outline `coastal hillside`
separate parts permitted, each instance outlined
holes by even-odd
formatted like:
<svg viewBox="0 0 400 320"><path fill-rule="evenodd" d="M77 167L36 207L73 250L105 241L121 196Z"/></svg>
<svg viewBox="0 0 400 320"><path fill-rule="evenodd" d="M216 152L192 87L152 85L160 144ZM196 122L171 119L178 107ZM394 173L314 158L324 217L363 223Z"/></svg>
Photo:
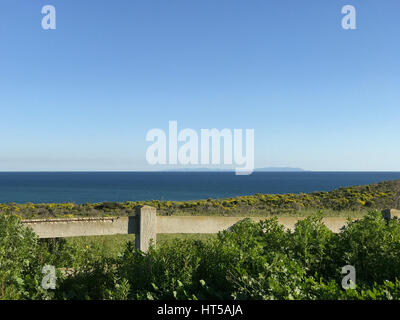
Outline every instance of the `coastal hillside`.
<svg viewBox="0 0 400 320"><path fill-rule="evenodd" d="M190 201L144 201L116 203L112 202L79 204L69 203L58 203L36 204L31 203L19 204L14 203L0 204L0 212L7 212L16 214L22 218L50 218L61 217L70 218L82 216L120 216L133 215L136 207L143 205L155 206L159 215L260 215L293 214L305 212L309 210L327 210L336 212L345 211L352 211L356 212L374 210L372 209L400 208L400 180L393 180L369 185L346 187L327 192L320 192L293 194L259 194L222 199L213 199Z"/></svg>

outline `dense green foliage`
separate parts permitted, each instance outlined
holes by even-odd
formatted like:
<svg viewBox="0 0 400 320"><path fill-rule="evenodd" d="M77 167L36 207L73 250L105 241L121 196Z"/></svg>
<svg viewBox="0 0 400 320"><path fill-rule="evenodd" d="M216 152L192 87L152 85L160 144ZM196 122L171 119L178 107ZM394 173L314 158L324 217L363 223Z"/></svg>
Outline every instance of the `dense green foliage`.
<svg viewBox="0 0 400 320"><path fill-rule="evenodd" d="M389 181L376 184L343 188L328 192L317 192L306 194L260 194L223 199L214 199L190 201L144 201L115 203L109 202L80 204L68 203L32 204L34 203L18 204L13 203L5 204L0 204L0 212L7 213L13 213L25 218L69 217L84 216L120 216L133 215L136 208L142 205L148 205L156 207L159 215L246 215L264 215L292 213L297 213L307 210L332 210L336 212L345 210L352 211L368 211L373 209L400 208L400 181Z"/></svg>
<svg viewBox="0 0 400 320"><path fill-rule="evenodd" d="M48 253L39 246L37 237L33 232L22 225L17 217L13 215L4 214L0 216L0 298L7 299L30 299L47 297L47 293L39 285L42 278L41 269Z"/></svg>
<svg viewBox="0 0 400 320"><path fill-rule="evenodd" d="M94 246L79 247L64 241L38 241L33 233L23 228L19 219L10 214L0 214L0 298L5 299L212 299L400 299L400 221L396 218L386 222L378 211L371 211L362 219L348 224L344 230L337 234L331 232L321 221L323 213L298 221L294 231L285 230L274 217L258 223L246 219L207 241L189 240L177 240L162 243L145 253L135 250L133 243L129 242L124 251L115 257L106 257ZM44 264L57 266L57 286L55 290L44 290L40 288L42 274L41 269ZM353 265L356 270L356 289L345 290L341 286L342 277L341 270L344 265Z"/></svg>

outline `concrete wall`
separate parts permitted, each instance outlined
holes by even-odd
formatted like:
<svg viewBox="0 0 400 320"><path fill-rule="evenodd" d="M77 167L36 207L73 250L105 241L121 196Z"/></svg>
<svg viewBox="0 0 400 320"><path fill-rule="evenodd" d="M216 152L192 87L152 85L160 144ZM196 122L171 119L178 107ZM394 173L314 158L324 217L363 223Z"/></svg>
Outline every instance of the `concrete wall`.
<svg viewBox="0 0 400 320"><path fill-rule="evenodd" d="M156 209L148 206L143 206L138 209L136 216L126 217L94 218L58 219L24 220L22 223L31 228L41 238L73 237L80 236L108 235L123 234L136 234L136 248L146 252L151 241L155 244L157 233L216 233L220 231L228 229L245 217L192 216L156 216ZM344 218L327 217L323 219L323 223L334 232L340 232L340 230L348 221ZM305 218L290 217L280 217L277 221L287 229L293 230L296 222ZM382 212L384 218L387 219L396 216L400 216L400 211L390 209ZM267 218L250 218L254 221L259 221Z"/></svg>
<svg viewBox="0 0 400 320"><path fill-rule="evenodd" d="M206 216L157 216L157 233L216 233L220 231L225 230L242 220L246 218L242 217L228 217ZM333 217L331 218L324 218L323 223L334 232L339 232L340 230L347 222L345 218L337 218ZM282 217L277 220L281 224L287 229L293 230L296 222L305 218L289 217ZM267 219L258 217L256 218L250 218L255 222Z"/></svg>
<svg viewBox="0 0 400 320"><path fill-rule="evenodd" d="M24 220L23 224L33 229L34 232L41 238L73 237L80 236L110 235L119 234L138 233L138 221L137 217L114 217L112 218L88 218L68 219Z"/></svg>
<svg viewBox="0 0 400 320"><path fill-rule="evenodd" d="M134 217L96 218L66 219L36 220L24 220L22 223L31 228L41 238L71 237L82 236L107 235L120 234L140 234L139 229L139 218ZM148 225L142 225L142 235L147 230L155 229L155 233L171 234L182 233L204 233L209 234L218 232L229 228L245 218L241 217L194 216L157 216L155 221ZM323 219L323 223L334 232L339 232L342 227L348 222L343 218L328 217ZM282 217L277 220L281 224L287 229L293 230L296 222L305 218L287 217ZM256 222L266 218L250 218ZM152 232L148 237L155 238Z"/></svg>

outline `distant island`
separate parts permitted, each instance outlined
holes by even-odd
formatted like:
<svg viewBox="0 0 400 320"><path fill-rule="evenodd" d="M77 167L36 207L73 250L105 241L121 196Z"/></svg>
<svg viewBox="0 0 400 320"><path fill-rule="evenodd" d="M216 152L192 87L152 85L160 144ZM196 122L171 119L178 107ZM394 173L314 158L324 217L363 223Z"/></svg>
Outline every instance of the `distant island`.
<svg viewBox="0 0 400 320"><path fill-rule="evenodd" d="M307 171L301 168L287 167L266 167L264 168L259 168L254 170L254 171L259 172L302 172Z"/></svg>
<svg viewBox="0 0 400 320"><path fill-rule="evenodd" d="M210 168L178 168L174 169L168 169L164 171L173 172L218 172L222 171L225 172L229 172L234 171L234 169L230 169ZM307 171L301 168L285 167L265 167L263 168L258 168L254 169L254 172L304 172ZM159 170L162 171L164 170Z"/></svg>

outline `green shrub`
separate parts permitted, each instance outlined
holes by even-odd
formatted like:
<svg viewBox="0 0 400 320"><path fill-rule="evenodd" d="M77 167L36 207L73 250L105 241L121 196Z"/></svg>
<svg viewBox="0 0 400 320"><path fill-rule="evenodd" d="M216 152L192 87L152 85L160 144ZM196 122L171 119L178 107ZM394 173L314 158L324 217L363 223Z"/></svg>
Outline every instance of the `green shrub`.
<svg viewBox="0 0 400 320"><path fill-rule="evenodd" d="M249 219L245 219L208 241L190 240L175 240L151 247L147 254L135 249L131 241L119 256L111 258L103 254L98 246L73 244L61 240L39 240L32 232L24 227L16 216L11 214L0 214L0 298L5 299L226 299L338 299L343 300L400 299L400 221L396 219L385 221L379 212L371 212L357 222L351 222L338 234L331 232L322 222L322 212L298 222L293 231L285 230L274 217L257 223ZM58 270L56 291L45 291L40 286L43 275L40 270L46 264L53 264ZM341 287L343 265L353 265L356 270L356 288L346 290Z"/></svg>
<svg viewBox="0 0 400 320"><path fill-rule="evenodd" d="M333 275L337 274L337 265L341 258L337 256L337 252L336 250L339 236L326 227L322 222L323 214L319 213L303 220L299 220L296 224L294 232L290 234L290 253L292 257L303 265L309 275L317 274L329 280Z"/></svg>
<svg viewBox="0 0 400 320"><path fill-rule="evenodd" d="M37 237L32 231L24 227L17 216L6 213L0 214L0 299L38 299L49 298L51 295L40 287L43 276L41 271L48 258L45 250L39 245Z"/></svg>
<svg viewBox="0 0 400 320"><path fill-rule="evenodd" d="M131 294L131 298L144 299L151 297L153 299L176 299L188 294L183 288L187 288L188 292L192 291L193 281L193 277L199 264L201 259L198 254L198 246L203 245L198 241L189 241L175 240L171 243L166 243L156 248L151 247L148 253L144 253L138 250L134 249L134 244L129 242L125 251L118 261L118 270L119 274L122 278L127 279L132 289Z"/></svg>
<svg viewBox="0 0 400 320"><path fill-rule="evenodd" d="M354 266L357 271L357 282L372 285L376 282L381 283L385 280L393 281L397 278L400 278L400 222L397 218L391 219L388 223L382 218L382 214L376 211L370 213L362 219L352 223L349 223L344 232L340 233L340 249L343 260L342 265L350 264Z"/></svg>

